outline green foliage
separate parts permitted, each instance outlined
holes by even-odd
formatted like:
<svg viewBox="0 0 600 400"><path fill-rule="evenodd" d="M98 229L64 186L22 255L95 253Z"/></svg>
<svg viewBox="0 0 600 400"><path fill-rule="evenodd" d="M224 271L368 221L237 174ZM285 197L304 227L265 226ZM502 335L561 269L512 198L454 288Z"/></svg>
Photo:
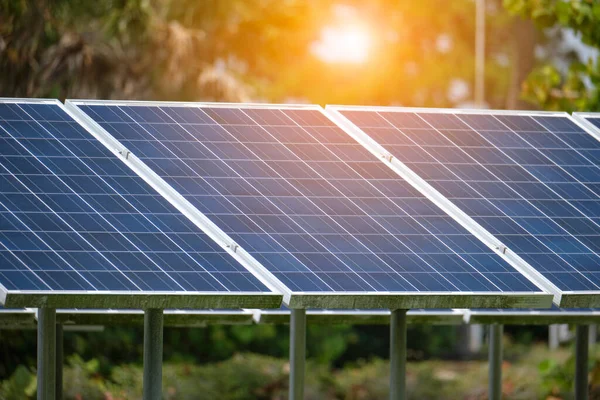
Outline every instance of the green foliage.
<svg viewBox="0 0 600 400"><path fill-rule="evenodd" d="M209 400L214 399L239 400L265 400L283 398L287 393L289 366L286 361L274 358L249 354L237 355L226 361L218 363L201 366L185 363L168 363L163 366L163 398L176 400ZM142 375L139 367L130 365L113 368L108 390L115 398L124 399L139 399L142 391ZM307 380L307 399L314 399L323 398L323 393L319 391L319 381L324 373L324 368L309 364L311 375Z"/></svg>
<svg viewBox="0 0 600 400"><path fill-rule="evenodd" d="M591 59L585 60L572 59L567 71L563 72L549 60L532 71L523 86L523 98L545 109L568 111L600 111L600 57L595 60ZM504 0L504 5L510 12L523 17L532 19L540 28L560 27L572 30L580 35L582 42L590 46L600 49L600 2L589 0Z"/></svg>
<svg viewBox="0 0 600 400"><path fill-rule="evenodd" d="M289 362L284 358L280 358L244 353L220 362L200 364L185 362L168 362L163 365L163 400L210 400L214 399L231 400L271 400L287 398L289 371ZM511 362L505 361L503 368L503 398L514 400L547 399L550 395L556 398L569 398L572 387L573 363L571 357L572 349L562 348L550 352L545 344L518 348L521 355ZM445 398L454 399L467 399L484 398L487 388L487 360L475 361L433 361L409 362L407 366L407 390L409 399L422 400ZM333 369L309 359L306 376L306 400L365 400L386 398L389 390L389 362L375 358L369 361L360 361L340 369ZM72 356L64 370L66 400L96 399L141 400L142 388L142 366L134 364L124 364L112 367L107 375L99 374L99 362L94 359L86 361L78 356ZM20 365L9 379L0 383L0 400L33 399L35 394L35 377L34 372ZM600 392L600 350L591 353L591 393ZM517 349L510 349L513 345L508 340L506 345L514 355Z"/></svg>
<svg viewBox="0 0 600 400"><path fill-rule="evenodd" d="M79 355L72 355L67 361L68 367L64 369L63 375L63 379L65 383L64 388L64 397L68 400L72 399L99 400L104 400L106 389L104 382L98 374L99 366L99 362L96 358L85 362Z"/></svg>
<svg viewBox="0 0 600 400"><path fill-rule="evenodd" d="M30 371L27 367L19 365L7 381L0 382L0 399L7 400L15 400L30 399L34 397L36 392L36 386L37 384L36 375Z"/></svg>
<svg viewBox="0 0 600 400"><path fill-rule="evenodd" d="M566 363L561 364L551 358L543 361L539 364L539 372L542 377L542 382L541 389L549 395L562 396L570 391L573 383L574 358L570 357Z"/></svg>
<svg viewBox="0 0 600 400"><path fill-rule="evenodd" d="M307 335L309 339L307 344L308 348L308 356L312 359L322 364L330 364L342 356L345 352L349 343L355 343L357 340L357 336L350 326L346 325L327 325L323 326L309 325Z"/></svg>
<svg viewBox="0 0 600 400"><path fill-rule="evenodd" d="M553 396L561 398L570 398L574 388L574 379L576 358L573 353L575 349L571 348L569 352L569 356L563 360L558 360L554 358L547 358L540 362L538 366L539 374L541 378L540 385L545 396ZM590 382L591 390L600 392L600 353L598 346L591 353L588 362L588 370L592 372Z"/></svg>
<svg viewBox="0 0 600 400"><path fill-rule="evenodd" d="M512 13L534 20L536 24L542 28L552 27L558 24L561 26L573 29L577 32L581 33L583 42L593 46L600 46L600 26L597 21L600 21L600 2L589 0L504 0L504 6Z"/></svg>

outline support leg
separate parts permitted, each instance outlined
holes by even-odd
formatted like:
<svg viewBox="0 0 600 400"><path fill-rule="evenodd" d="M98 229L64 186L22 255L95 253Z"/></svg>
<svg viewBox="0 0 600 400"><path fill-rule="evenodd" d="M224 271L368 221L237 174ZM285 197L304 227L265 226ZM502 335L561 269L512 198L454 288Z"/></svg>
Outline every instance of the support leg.
<svg viewBox="0 0 600 400"><path fill-rule="evenodd" d="M144 337L143 398L145 400L162 400L162 375L163 341L163 321L164 315L162 309L146 309L144 317Z"/></svg>
<svg viewBox="0 0 600 400"><path fill-rule="evenodd" d="M406 316L407 310L393 310L391 314L390 329L390 400L402 400L406 399L406 368L407 346L407 325Z"/></svg>
<svg viewBox="0 0 600 400"><path fill-rule="evenodd" d="M63 375L64 353L63 328L63 324L57 324L56 327L56 400L63 400Z"/></svg>
<svg viewBox="0 0 600 400"><path fill-rule="evenodd" d="M596 345L598 332L598 325L589 325L589 342L590 350L594 349Z"/></svg>
<svg viewBox="0 0 600 400"><path fill-rule="evenodd" d="M554 324L549 326L549 349L552 350L556 350L559 346L559 325Z"/></svg>
<svg viewBox="0 0 600 400"><path fill-rule="evenodd" d="M289 394L289 400L303 400L304 396L304 383L305 369L306 347L306 310L302 309L291 309L290 334L290 371Z"/></svg>
<svg viewBox="0 0 600 400"><path fill-rule="evenodd" d="M497 324L490 325L489 350L489 400L500 400L502 397L502 371L503 351L502 347L503 325Z"/></svg>
<svg viewBox="0 0 600 400"><path fill-rule="evenodd" d="M588 400L588 372L589 332L589 325L578 325L576 328L576 360L575 383L575 400Z"/></svg>
<svg viewBox="0 0 600 400"><path fill-rule="evenodd" d="M55 400L56 390L56 310L49 308L40 308L38 311L37 350L37 395L38 400Z"/></svg>
<svg viewBox="0 0 600 400"><path fill-rule="evenodd" d="M469 331L469 354L474 355L479 354L483 346L484 330L484 326L478 324L468 325Z"/></svg>

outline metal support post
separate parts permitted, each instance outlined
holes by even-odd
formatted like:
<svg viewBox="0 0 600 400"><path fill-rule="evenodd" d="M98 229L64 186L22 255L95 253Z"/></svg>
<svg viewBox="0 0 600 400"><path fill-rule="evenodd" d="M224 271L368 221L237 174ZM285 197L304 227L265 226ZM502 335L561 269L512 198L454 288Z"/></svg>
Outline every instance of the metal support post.
<svg viewBox="0 0 600 400"><path fill-rule="evenodd" d="M391 312L390 331L390 400L406 400L406 369L407 347L407 319L406 321L407 310L394 310Z"/></svg>
<svg viewBox="0 0 600 400"><path fill-rule="evenodd" d="M597 341L598 329L598 325L589 325L589 342L590 350L592 350L595 348Z"/></svg>
<svg viewBox="0 0 600 400"><path fill-rule="evenodd" d="M56 310L49 308L39 308L38 313L37 344L37 396L38 400L55 400L56 390Z"/></svg>
<svg viewBox="0 0 600 400"><path fill-rule="evenodd" d="M479 354L483 346L484 326L478 324L468 325L469 332L468 339L469 341L468 346L470 356L474 355Z"/></svg>
<svg viewBox="0 0 600 400"><path fill-rule="evenodd" d="M559 346L559 325L553 324L549 326L549 349L552 350L556 350Z"/></svg>
<svg viewBox="0 0 600 400"><path fill-rule="evenodd" d="M289 400L303 400L304 396L305 358L306 360L306 310L302 309L291 309L290 332L290 369L289 392Z"/></svg>
<svg viewBox="0 0 600 400"><path fill-rule="evenodd" d="M143 400L162 400L162 375L163 341L163 329L164 315L162 309L146 309L144 317L144 337L143 396Z"/></svg>
<svg viewBox="0 0 600 400"><path fill-rule="evenodd" d="M589 325L577 325L576 330L576 360L575 383L575 400L588 400L588 372L589 332Z"/></svg>
<svg viewBox="0 0 600 400"><path fill-rule="evenodd" d="M489 400L500 400L502 397L502 371L503 351L502 347L503 329L503 325L499 324L490 325L489 348Z"/></svg>
<svg viewBox="0 0 600 400"><path fill-rule="evenodd" d="M63 400L63 374L64 352L64 347L63 324L57 324L56 327L56 400Z"/></svg>

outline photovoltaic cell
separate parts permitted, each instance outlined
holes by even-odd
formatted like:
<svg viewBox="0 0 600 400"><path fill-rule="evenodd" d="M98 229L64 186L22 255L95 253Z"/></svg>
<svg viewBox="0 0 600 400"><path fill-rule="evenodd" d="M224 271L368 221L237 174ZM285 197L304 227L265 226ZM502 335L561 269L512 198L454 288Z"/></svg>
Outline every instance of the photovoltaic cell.
<svg viewBox="0 0 600 400"><path fill-rule="evenodd" d="M526 261L562 291L598 291L600 287L600 165L600 141L575 124L566 114L529 115L505 112L470 113L466 111L429 112L380 108L376 110L345 110L341 107L339 112L442 194Z"/></svg>
<svg viewBox="0 0 600 400"><path fill-rule="evenodd" d="M318 109L154 104L95 104L75 102L77 106L155 172L294 292L535 292L540 291L522 275L406 182L400 179L379 160L337 126Z"/></svg>
<svg viewBox="0 0 600 400"><path fill-rule="evenodd" d="M6 291L51 291L210 292L271 292L262 283L179 212L74 120L56 103L9 103L0 103L0 283Z"/></svg>

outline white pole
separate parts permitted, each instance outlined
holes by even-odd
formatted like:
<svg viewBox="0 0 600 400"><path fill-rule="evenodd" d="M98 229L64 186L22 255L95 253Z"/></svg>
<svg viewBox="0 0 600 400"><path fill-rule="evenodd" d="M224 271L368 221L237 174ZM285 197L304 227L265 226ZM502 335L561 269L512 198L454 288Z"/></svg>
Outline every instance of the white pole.
<svg viewBox="0 0 600 400"><path fill-rule="evenodd" d="M485 6L485 0L476 0L476 26L475 49L475 102L478 108L485 108Z"/></svg>

